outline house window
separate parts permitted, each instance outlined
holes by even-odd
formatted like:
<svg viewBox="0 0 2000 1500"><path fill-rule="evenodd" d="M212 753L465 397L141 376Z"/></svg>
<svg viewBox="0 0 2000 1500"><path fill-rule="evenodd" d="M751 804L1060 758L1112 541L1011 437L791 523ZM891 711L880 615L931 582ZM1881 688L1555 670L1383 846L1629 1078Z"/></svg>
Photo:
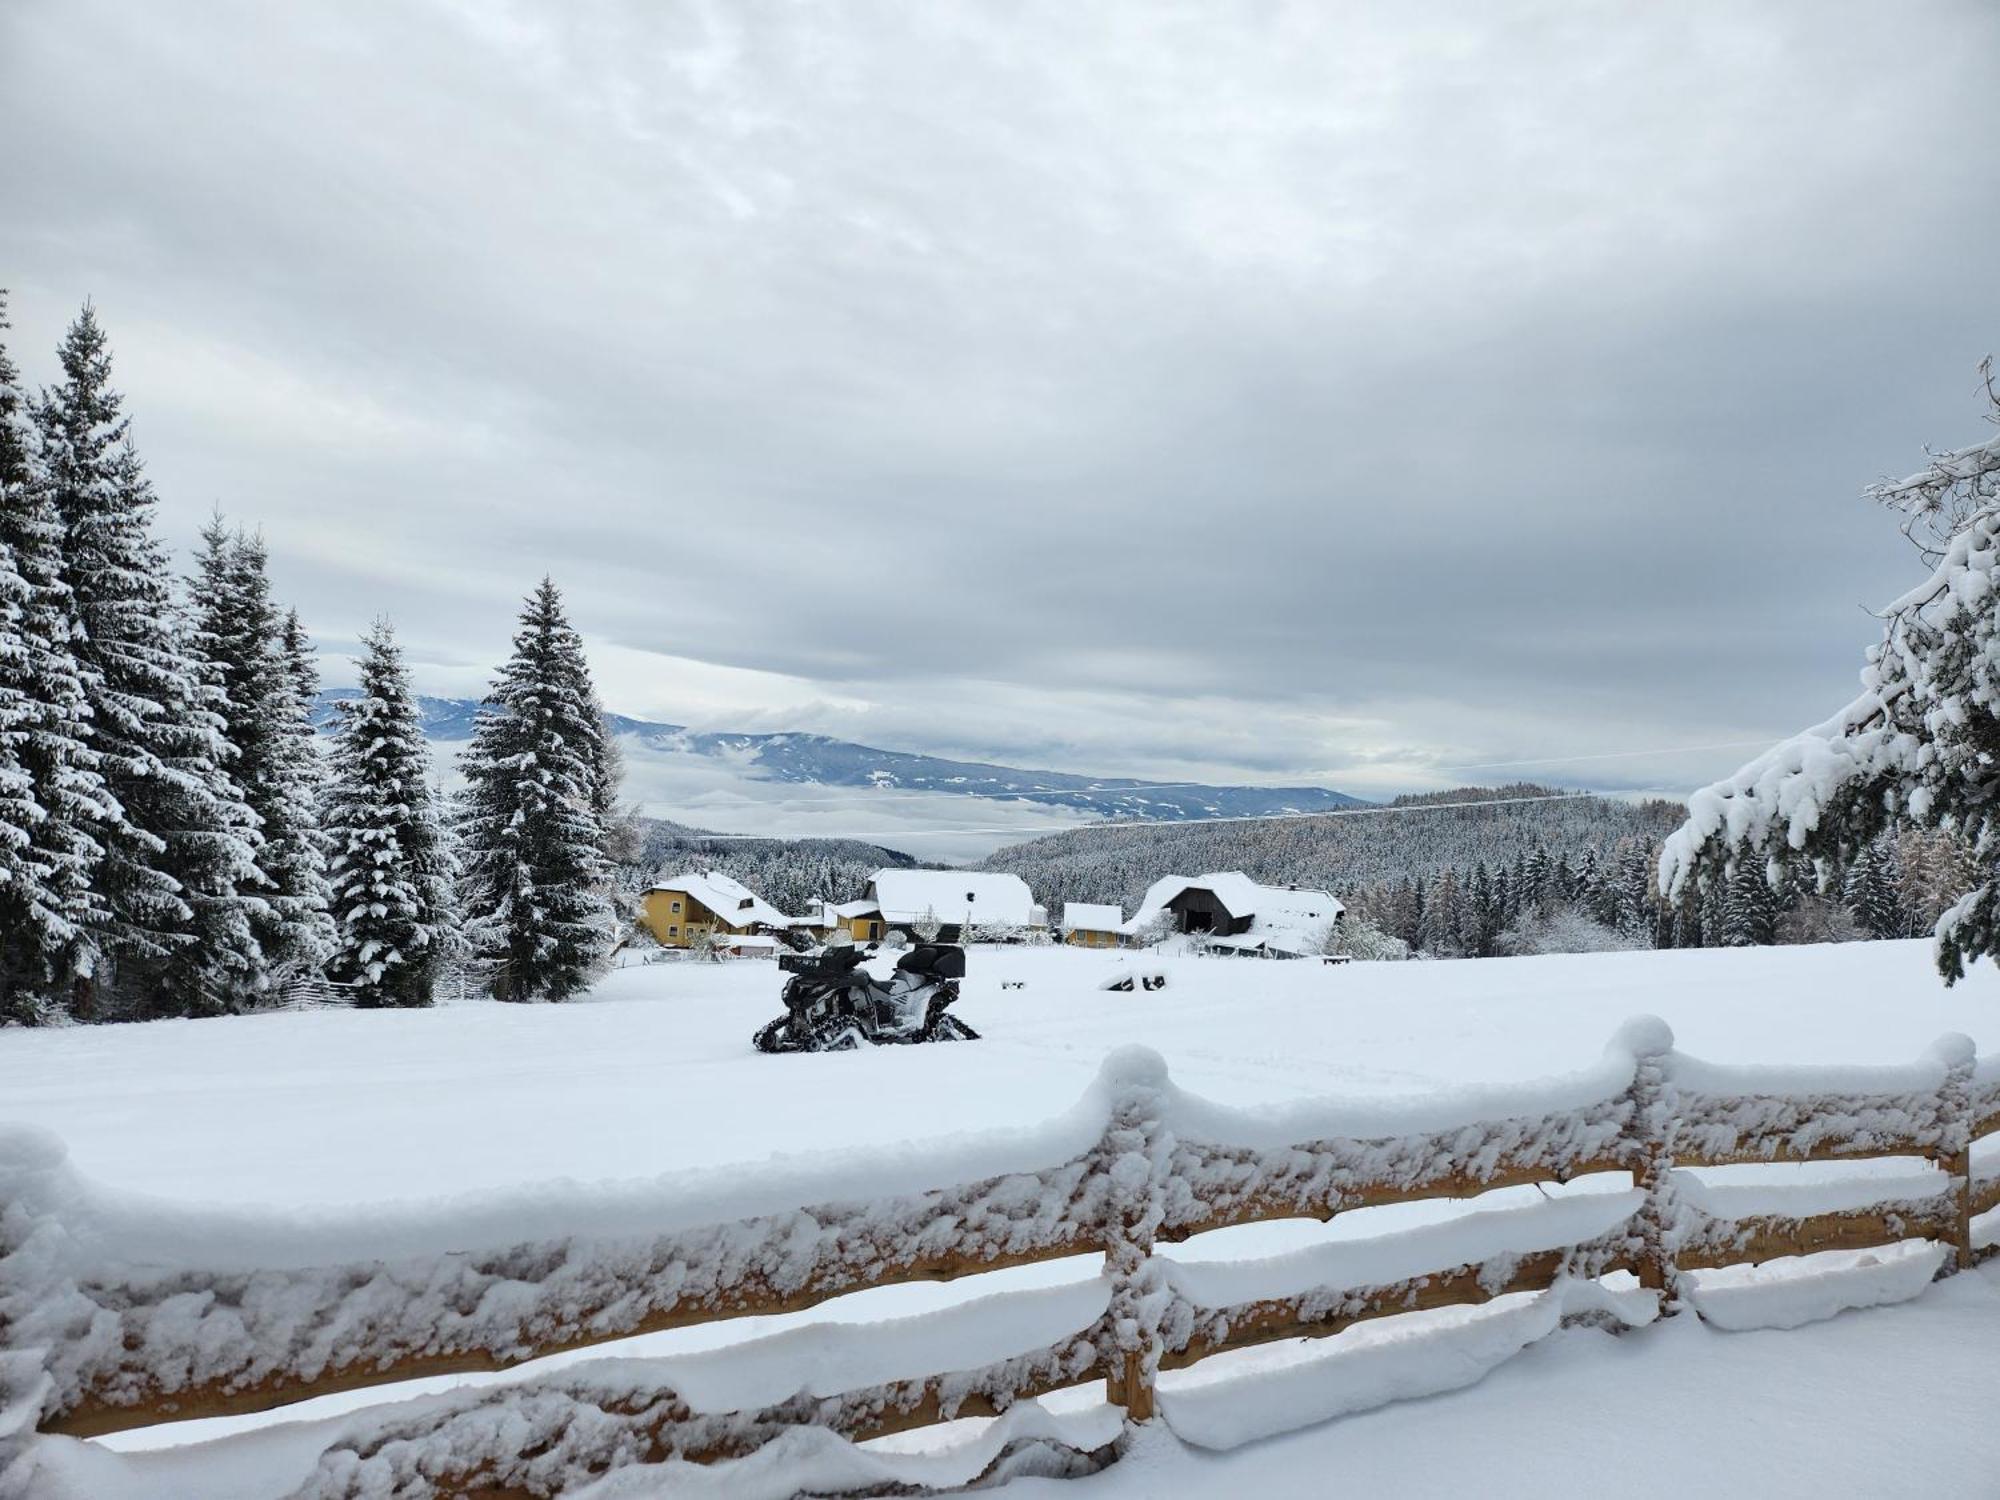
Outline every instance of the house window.
<svg viewBox="0 0 2000 1500"><path fill-rule="evenodd" d="M670 925L668 928L668 936L679 936L679 929L678 925Z"/></svg>
<svg viewBox="0 0 2000 1500"><path fill-rule="evenodd" d="M670 909L671 913L678 914L682 912L682 903L678 900L671 902Z"/></svg>

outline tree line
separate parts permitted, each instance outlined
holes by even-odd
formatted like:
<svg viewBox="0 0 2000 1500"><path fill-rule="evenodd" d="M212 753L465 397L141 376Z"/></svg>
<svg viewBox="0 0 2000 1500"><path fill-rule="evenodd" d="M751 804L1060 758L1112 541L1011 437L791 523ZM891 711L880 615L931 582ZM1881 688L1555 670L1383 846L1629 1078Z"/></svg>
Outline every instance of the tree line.
<svg viewBox="0 0 2000 1500"><path fill-rule="evenodd" d="M311 719L318 686L314 649L299 616L273 598L262 538L212 521L183 580L155 532L156 497L134 446L103 328L87 304L59 343L55 383L29 392L6 346L6 295L0 291L0 1021L111 1020L225 1014L268 1003L302 981L331 981L364 1006L427 1005L454 967L502 1000L562 999L586 985L609 954L620 928L613 870L634 833L618 802L620 769L578 636L551 581L531 593L461 763L463 791L447 799L435 783L416 696L391 626L378 621L363 639L360 695L340 703L338 724L323 752Z"/></svg>
<svg viewBox="0 0 2000 1500"><path fill-rule="evenodd" d="M1541 844L1510 862L1441 868L1430 875L1355 887L1341 893L1349 912L1341 943L1373 956L1388 956L1376 936L1397 940L1403 952L1447 958L1646 948L1750 946L1908 937L1928 933L1966 885L1968 856L1960 840L1907 826L1885 832L1863 846L1848 866L1823 873L1795 871L1773 886L1765 871L1743 864L1726 880L1713 882L1693 900L1669 901L1658 890L1659 841L1627 836L1603 854L1587 848L1576 861Z"/></svg>
<svg viewBox="0 0 2000 1500"><path fill-rule="evenodd" d="M1103 829L1079 828L1000 850L983 867L1020 873L1053 913L1069 901L1116 902L1132 912L1153 879L1236 868L1265 883L1322 886L1341 898L1349 914L1335 942L1358 955L1459 957L1649 947L1722 946L1909 936L1927 932L1970 880L1964 843L1946 832L1899 824L1823 870L1802 866L1773 887L1761 866L1744 868L1704 888L1696 900L1664 901L1656 887L1660 849L1686 815L1683 806L1658 799L1630 803L1524 783L1404 796L1365 815Z"/></svg>

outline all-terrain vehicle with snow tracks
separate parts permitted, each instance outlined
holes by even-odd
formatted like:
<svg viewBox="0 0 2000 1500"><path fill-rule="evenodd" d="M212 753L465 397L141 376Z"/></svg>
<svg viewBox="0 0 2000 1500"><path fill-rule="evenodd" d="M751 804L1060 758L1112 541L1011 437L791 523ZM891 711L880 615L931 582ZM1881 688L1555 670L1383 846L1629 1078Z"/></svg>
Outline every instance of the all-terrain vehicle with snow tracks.
<svg viewBox="0 0 2000 1500"><path fill-rule="evenodd" d="M848 1050L862 1046L978 1039L978 1033L946 1010L958 997L958 982L965 974L965 954L961 946L925 943L904 954L886 982L861 966L874 950L839 946L811 955L782 954L779 968L790 975L782 994L787 1013L761 1028L752 1039L758 1050L769 1053Z"/></svg>

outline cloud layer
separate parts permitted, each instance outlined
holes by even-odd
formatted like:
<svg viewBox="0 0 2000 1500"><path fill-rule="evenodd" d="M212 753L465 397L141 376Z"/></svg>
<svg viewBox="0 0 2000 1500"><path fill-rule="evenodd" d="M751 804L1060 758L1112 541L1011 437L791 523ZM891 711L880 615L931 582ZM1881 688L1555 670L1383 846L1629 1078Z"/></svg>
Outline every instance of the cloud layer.
<svg viewBox="0 0 2000 1500"><path fill-rule="evenodd" d="M615 708L650 718L824 731L879 744L1110 773L1325 782L1365 794L1464 780L1448 766L1726 743L1789 731L1843 701L1873 627L1857 606L1895 596L1916 564L1859 487L1977 433L1974 364L2000 341L2000 160L1990 148L2000 12L1985 3L1167 5L420 4L14 0L0 20L0 283L15 288L16 344L31 375L86 294L101 306L173 534L189 537L212 505L266 530L283 587L336 652L378 611L396 618L434 691L474 690L505 645L516 600L545 568L566 586ZM1588 784L1687 787L1741 759L1725 750L1565 763L1548 774Z"/></svg>

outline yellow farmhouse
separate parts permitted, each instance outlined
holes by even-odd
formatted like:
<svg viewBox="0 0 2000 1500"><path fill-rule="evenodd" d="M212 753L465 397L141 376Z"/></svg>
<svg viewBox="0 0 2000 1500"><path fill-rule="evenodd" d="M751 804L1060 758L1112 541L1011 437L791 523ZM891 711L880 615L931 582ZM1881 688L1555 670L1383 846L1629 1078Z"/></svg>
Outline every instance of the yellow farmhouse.
<svg viewBox="0 0 2000 1500"><path fill-rule="evenodd" d="M791 925L792 921L733 878L714 872L689 872L660 880L643 898L641 922L662 946L683 949L709 936L726 939L779 934Z"/></svg>

